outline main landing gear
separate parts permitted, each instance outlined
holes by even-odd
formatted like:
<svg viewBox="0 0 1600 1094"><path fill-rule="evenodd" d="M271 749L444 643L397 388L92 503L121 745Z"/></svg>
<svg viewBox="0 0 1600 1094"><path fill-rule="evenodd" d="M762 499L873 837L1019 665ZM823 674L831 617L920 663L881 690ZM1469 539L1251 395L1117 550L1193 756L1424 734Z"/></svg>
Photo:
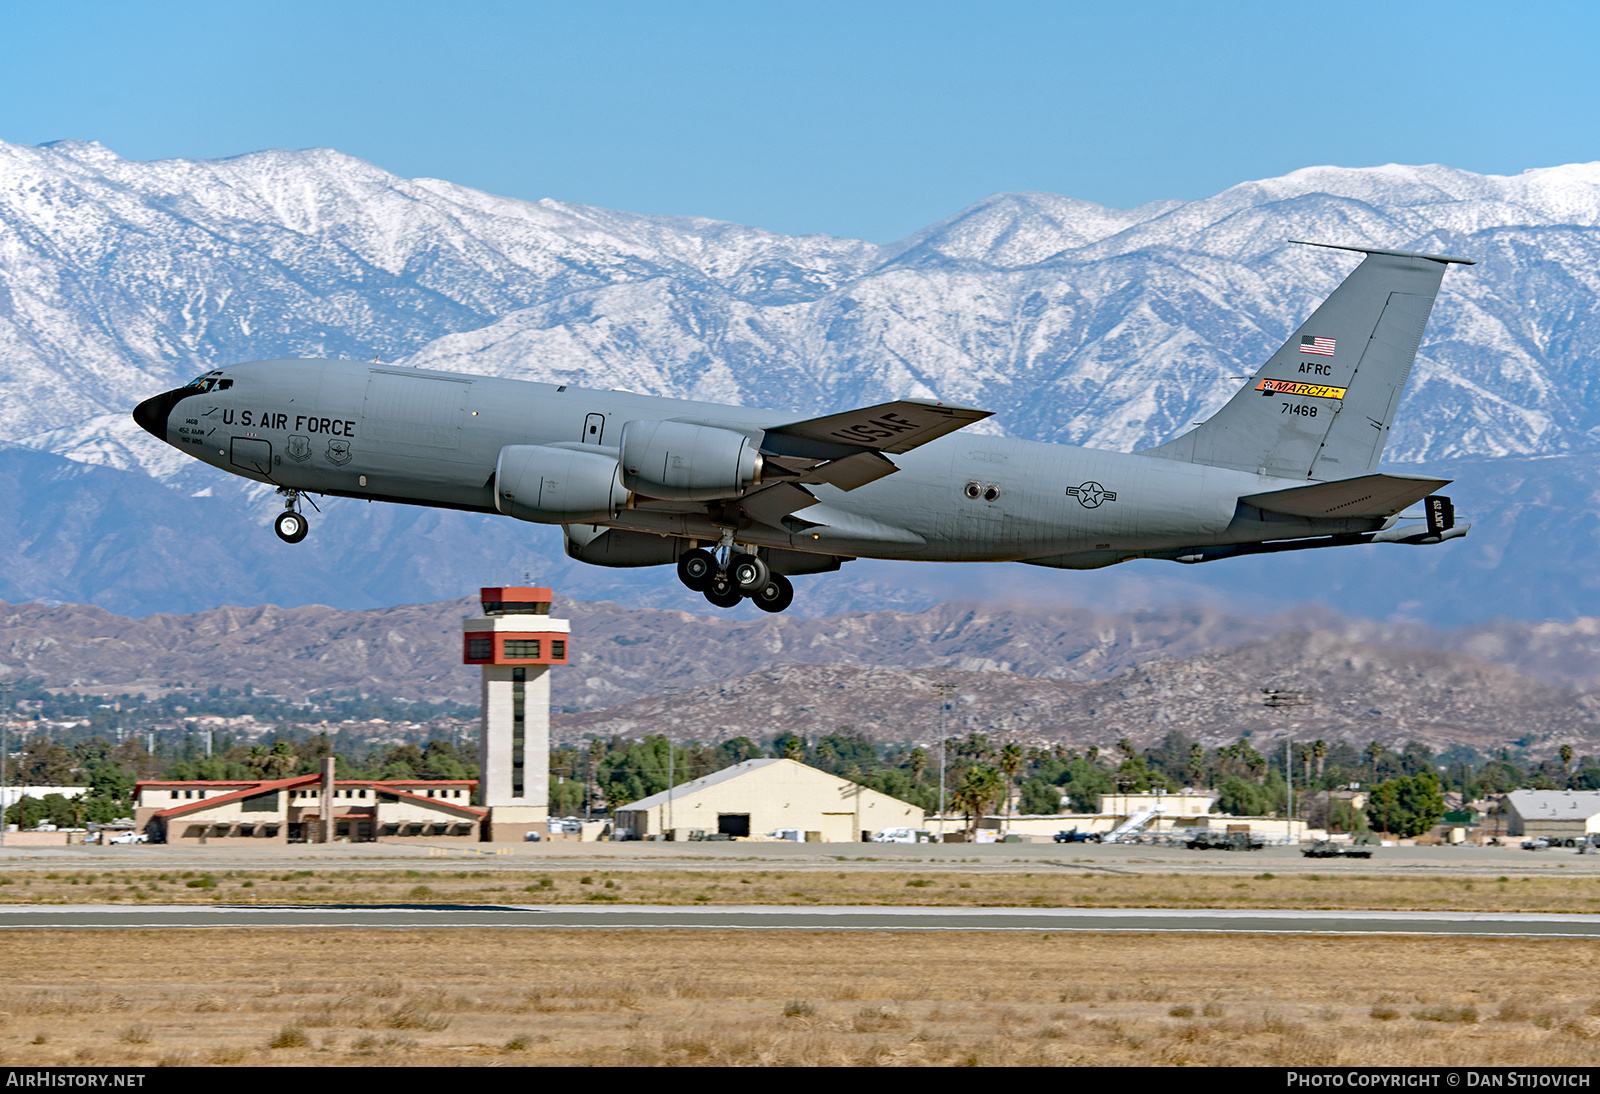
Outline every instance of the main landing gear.
<svg viewBox="0 0 1600 1094"><path fill-rule="evenodd" d="M279 538L287 543L296 544L305 539L309 530L309 523L300 510L300 502L304 496L300 491L281 486L277 492L285 498L285 510L274 520L274 529Z"/></svg>
<svg viewBox="0 0 1600 1094"><path fill-rule="evenodd" d="M730 545L720 549L726 553L727 562L719 560L716 552L700 547L683 553L678 562L678 576L686 587L702 593L709 602L719 607L730 608L737 606L742 599L748 598L761 610L774 613L782 612L792 603L794 592L791 582L781 574L774 573L757 554L737 550Z"/></svg>

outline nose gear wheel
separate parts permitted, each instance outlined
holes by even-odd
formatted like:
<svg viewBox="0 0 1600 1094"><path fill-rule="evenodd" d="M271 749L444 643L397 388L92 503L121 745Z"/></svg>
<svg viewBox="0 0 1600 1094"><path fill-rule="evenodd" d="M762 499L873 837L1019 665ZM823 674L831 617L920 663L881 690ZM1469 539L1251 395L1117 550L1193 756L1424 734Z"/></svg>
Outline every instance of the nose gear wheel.
<svg viewBox="0 0 1600 1094"><path fill-rule="evenodd" d="M276 533L284 542L294 544L304 540L309 530L308 520L301 514L292 510L286 510L277 517L274 522L274 529Z"/></svg>

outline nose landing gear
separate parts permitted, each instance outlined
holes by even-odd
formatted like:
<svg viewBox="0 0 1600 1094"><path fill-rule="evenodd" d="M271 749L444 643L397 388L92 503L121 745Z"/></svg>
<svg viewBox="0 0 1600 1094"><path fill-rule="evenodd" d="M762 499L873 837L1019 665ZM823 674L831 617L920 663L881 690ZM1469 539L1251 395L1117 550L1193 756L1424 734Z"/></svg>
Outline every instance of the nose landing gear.
<svg viewBox="0 0 1600 1094"><path fill-rule="evenodd" d="M694 548L680 556L677 566L679 578L686 587L702 593L710 603L723 608L733 608L747 597L761 610L774 613L784 611L792 602L795 590L786 576L772 572L766 562L753 552L734 553L731 543L720 548L728 553L727 563L721 562L713 551L702 548Z"/></svg>
<svg viewBox="0 0 1600 1094"><path fill-rule="evenodd" d="M298 543L305 539L309 530L309 522L300 511L300 503L303 496L301 491L281 486L277 492L285 498L285 510L274 520L274 529L279 538L290 544Z"/></svg>

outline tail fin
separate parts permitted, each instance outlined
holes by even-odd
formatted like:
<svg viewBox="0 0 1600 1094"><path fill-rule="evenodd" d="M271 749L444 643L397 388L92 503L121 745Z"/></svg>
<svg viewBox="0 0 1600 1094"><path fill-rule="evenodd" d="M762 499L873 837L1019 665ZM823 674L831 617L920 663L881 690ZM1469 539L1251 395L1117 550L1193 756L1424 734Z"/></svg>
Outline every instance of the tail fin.
<svg viewBox="0 0 1600 1094"><path fill-rule="evenodd" d="M1377 466L1445 269L1451 263L1474 264L1463 258L1310 243L1364 253L1366 258L1229 402L1198 428L1142 454L1291 478L1333 480L1368 474Z"/></svg>

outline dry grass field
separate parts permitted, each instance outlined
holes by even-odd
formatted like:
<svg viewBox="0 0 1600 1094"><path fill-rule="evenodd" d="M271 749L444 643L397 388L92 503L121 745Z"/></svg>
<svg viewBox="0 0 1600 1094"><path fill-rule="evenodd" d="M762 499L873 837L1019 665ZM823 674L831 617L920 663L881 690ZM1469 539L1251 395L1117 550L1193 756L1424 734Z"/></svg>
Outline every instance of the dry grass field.
<svg viewBox="0 0 1600 1094"><path fill-rule="evenodd" d="M794 932L172 930L128 932L5 932L0 941L8 989L0 1003L0 1065L237 1065L263 1066L676 1065L1592 1065L1600 1061L1600 952L1590 941L1547 940L977 933L839 934Z"/></svg>
<svg viewBox="0 0 1600 1094"><path fill-rule="evenodd" d="M964 873L869 870L797 871L592 870L585 872L498 870L158 870L157 869L10 871L0 877L0 903L216 903L329 904L338 903L569 904L576 903L1138 907L1505 911L1600 913L1600 877L1483 878L1296 874L1240 876L1117 874L1057 868L1035 873Z"/></svg>

